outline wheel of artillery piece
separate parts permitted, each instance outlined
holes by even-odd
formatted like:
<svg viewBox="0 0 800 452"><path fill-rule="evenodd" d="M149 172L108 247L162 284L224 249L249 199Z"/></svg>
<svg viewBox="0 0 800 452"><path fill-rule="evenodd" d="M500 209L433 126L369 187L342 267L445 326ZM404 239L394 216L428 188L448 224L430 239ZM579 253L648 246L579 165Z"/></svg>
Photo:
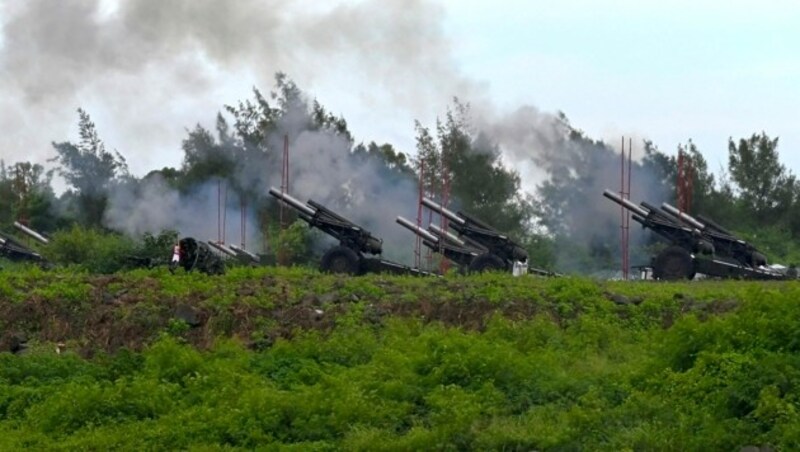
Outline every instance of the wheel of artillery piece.
<svg viewBox="0 0 800 452"><path fill-rule="evenodd" d="M660 280L669 280L692 279L695 275L693 259L687 250L677 246L670 246L656 256L653 266L653 277Z"/></svg>
<svg viewBox="0 0 800 452"><path fill-rule="evenodd" d="M767 266L767 261L766 256L759 252L753 251L750 255L748 264L754 268L761 266Z"/></svg>
<svg viewBox="0 0 800 452"><path fill-rule="evenodd" d="M491 253L485 253L475 257L469 265L469 272L478 273L486 271L498 271L506 269L506 265L500 257Z"/></svg>
<svg viewBox="0 0 800 452"><path fill-rule="evenodd" d="M352 249L342 246L336 246L325 253L321 260L320 267L321 271L325 272L347 274L356 275L359 271L359 257Z"/></svg>

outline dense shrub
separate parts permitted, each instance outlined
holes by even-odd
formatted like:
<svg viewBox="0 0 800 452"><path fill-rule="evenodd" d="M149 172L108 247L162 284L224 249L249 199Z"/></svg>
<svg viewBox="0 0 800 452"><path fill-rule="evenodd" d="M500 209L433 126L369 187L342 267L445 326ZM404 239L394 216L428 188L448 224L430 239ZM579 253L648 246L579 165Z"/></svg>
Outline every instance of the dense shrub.
<svg viewBox="0 0 800 452"><path fill-rule="evenodd" d="M171 255L172 247L177 241L178 235L176 231L164 230L157 234L146 233L138 240L113 232L85 228L77 225L69 229L56 232L47 246L42 248L44 255L53 264L78 267L93 273L112 273L126 268L147 267L167 263Z"/></svg>
<svg viewBox="0 0 800 452"><path fill-rule="evenodd" d="M34 346L23 355L0 354L0 450L251 450L256 449L343 450L737 450L749 444L791 451L800 447L800 343L800 314L793 303L800 295L796 283L702 282L690 284L644 284L598 283L582 279L526 280L494 275L424 279L376 277L340 278L299 269L234 269L226 277L173 276L154 270L141 270L105 280L121 286L127 277L151 297L136 307L158 309L157 299L186 301L196 296L213 315L266 307L284 310L301 324L304 303L316 303L327 312L338 312L330 329L300 329L266 341L280 319L243 317L254 336L216 339L212 348L200 350L186 342L199 331L175 323L153 322L163 333L138 353L125 349L84 359L69 351L57 355L50 346ZM52 287L85 285L87 278L38 271L28 279L0 274L9 291L32 287L31 279L46 281L32 291L44 294ZM637 303L612 303L610 293L619 295ZM398 286L414 294L414 302L393 290ZM419 304L419 315L404 315L410 304ZM476 308L489 310L479 321L474 317ZM329 302L312 297L324 293ZM262 342L249 341L260 333Z"/></svg>
<svg viewBox="0 0 800 452"><path fill-rule="evenodd" d="M132 240L122 235L84 228L79 226L74 226L70 229L59 231L54 234L50 242L44 250L45 257L53 263L61 265L75 265L94 273L111 273L121 269L125 265L126 259L133 252L135 245Z"/></svg>

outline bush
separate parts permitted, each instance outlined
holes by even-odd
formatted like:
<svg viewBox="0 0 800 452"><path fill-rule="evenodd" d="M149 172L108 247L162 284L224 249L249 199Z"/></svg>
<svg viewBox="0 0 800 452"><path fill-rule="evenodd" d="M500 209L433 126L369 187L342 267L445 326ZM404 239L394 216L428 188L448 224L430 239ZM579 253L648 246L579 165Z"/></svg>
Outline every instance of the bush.
<svg viewBox="0 0 800 452"><path fill-rule="evenodd" d="M49 244L44 250L45 257L50 261L56 264L69 266L74 265L94 273L112 273L121 269L125 266L126 258L131 255L136 246L131 239L115 233L104 232L93 229L89 229L74 225L71 229L57 232L53 236Z"/></svg>

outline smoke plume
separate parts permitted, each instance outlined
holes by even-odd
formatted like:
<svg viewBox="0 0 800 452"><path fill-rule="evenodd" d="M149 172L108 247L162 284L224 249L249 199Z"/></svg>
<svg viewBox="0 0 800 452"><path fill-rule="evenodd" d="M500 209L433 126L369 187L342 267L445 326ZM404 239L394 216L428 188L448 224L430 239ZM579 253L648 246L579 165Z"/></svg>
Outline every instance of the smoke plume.
<svg viewBox="0 0 800 452"><path fill-rule="evenodd" d="M27 159L40 162L55 155L50 143L74 135L74 110L81 106L91 113L107 143L125 156L133 174L143 174L152 169L180 164L180 142L190 125L207 122L220 107L248 96L251 86L268 86L274 73L285 71L302 87L324 93L326 88L346 92L367 106L385 102L424 122L443 112L453 95L473 104L475 126L498 144L505 164L521 171L524 188L532 192L557 163L582 158L559 117L527 105L510 112L498 112L487 98L484 85L461 74L443 27L444 8L429 0L370 0L329 4L268 0L239 0L233 3L214 0L128 1L100 0L30 0L0 4L2 33L0 39L0 121L5 127L0 137L0 157L9 160ZM289 118L268 145L273 146L283 133L291 135L293 194L339 208L389 241L403 240L404 246L412 239L392 222L397 214L414 217L414 187L387 187L368 163L353 167L353 160L341 157L350 144L323 132L302 131ZM132 233L158 229L177 221L181 233L215 237L214 231L192 231L198 223L183 224L173 218L216 218L215 186L207 186L185 198L155 179L137 193L121 188L112 193L108 224ZM598 218L611 218L618 211L600 199L602 191L616 179L617 169L605 160L596 163L596 191L574 193L585 198L586 211L571 219L577 233ZM268 171L263 174L239 174L250 186L263 190L280 176ZM644 175L635 177L636 191L649 185ZM411 120L406 133L414 133Z"/></svg>
<svg viewBox="0 0 800 452"><path fill-rule="evenodd" d="M381 98L418 116L427 116L455 93L470 95L476 85L458 74L442 29L443 9L426 0L375 0L327 5L271 0L243 0L231 3L208 0L134 1L92 0L31 0L3 5L2 43L0 47L0 120L5 126L0 138L0 151L6 160L23 154L40 162L53 155L49 143L70 135L75 109L81 106L91 113L110 142L128 157L135 175L164 164L164 153L173 154L172 166L180 159L177 146L186 126L207 120L209 113L248 94L251 86L266 86L277 71L289 73L301 86L313 88L326 80L336 88L349 90L365 102ZM231 89L231 78L240 82Z"/></svg>

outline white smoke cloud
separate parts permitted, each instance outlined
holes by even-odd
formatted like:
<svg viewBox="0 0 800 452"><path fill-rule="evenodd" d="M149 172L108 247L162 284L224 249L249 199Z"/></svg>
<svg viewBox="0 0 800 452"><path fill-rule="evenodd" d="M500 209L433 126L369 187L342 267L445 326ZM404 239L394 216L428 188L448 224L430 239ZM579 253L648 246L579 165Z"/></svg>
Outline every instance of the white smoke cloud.
<svg viewBox="0 0 800 452"><path fill-rule="evenodd" d="M137 189L130 185L122 185L109 191L109 205L103 220L107 226L135 237L149 232L155 234L167 229L177 231L180 236L188 236L203 240L221 240L227 243L240 244L244 242L249 249L262 251L263 244L252 209L245 209L244 237L242 237L242 227L240 201L236 193L223 183L209 181L198 187L194 187L190 193L182 194L168 185L159 175L148 177Z"/></svg>
<svg viewBox="0 0 800 452"><path fill-rule="evenodd" d="M124 1L102 0L29 0L0 3L0 125L0 157L9 161L30 160L41 163L55 154L50 143L74 138L77 106L88 110L109 148L121 151L136 176L165 165L178 166L181 158L180 141L192 125L209 121L221 106L248 97L252 86L270 86L274 72L284 71L303 88L333 87L368 105L382 101L425 122L444 110L454 95L473 104L474 124L501 147L505 164L522 172L525 189L532 191L544 175L540 163L548 159L571 158L564 140L564 128L556 116L525 105L511 111L499 111L489 102L485 85L461 74L451 44L443 29L444 9L429 0L370 0L320 5L282 0L239 0L231 3L217 0ZM393 224L395 215L415 216L415 187L395 187L391 191L368 164L356 167L341 155L348 145L329 135L309 132L292 135L292 193L337 207L341 198L380 192L382 202L362 205L349 214L389 242L412 242L410 234ZM216 218L216 199L207 186L187 200L155 180L141 193L113 192L107 220L110 225L134 234L171 226L200 238L216 237L215 222L205 221L210 230L197 230L197 218ZM271 168L260 182L266 192L266 180L281 180ZM289 117L283 127L290 134L292 125ZM181 218L192 218L191 224L181 223Z"/></svg>
<svg viewBox="0 0 800 452"><path fill-rule="evenodd" d="M91 113L104 137L127 157L134 174L142 174L156 166L175 165L180 159L179 143L185 128L208 120L224 104L246 97L252 85L268 86L275 71L287 72L302 86L310 88L333 81L334 85L364 99L383 97L413 114L434 111L456 93L467 96L478 88L459 74L442 27L443 8L424 0L375 0L319 6L306 3L271 0L243 0L231 3L208 0L138 1L65 0L61 1L33 0L3 4L2 45L0 52L0 120L5 130L0 136L0 157L13 161L21 156L41 162L54 154L49 142L67 140L74 129L75 109L80 106Z"/></svg>

